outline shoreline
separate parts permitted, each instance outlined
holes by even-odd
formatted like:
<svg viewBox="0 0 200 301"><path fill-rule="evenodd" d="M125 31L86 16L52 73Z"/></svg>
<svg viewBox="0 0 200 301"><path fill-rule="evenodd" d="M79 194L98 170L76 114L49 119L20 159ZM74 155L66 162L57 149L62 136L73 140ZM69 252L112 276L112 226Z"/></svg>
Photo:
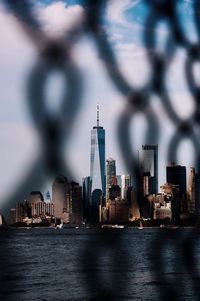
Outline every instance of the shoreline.
<svg viewBox="0 0 200 301"><path fill-rule="evenodd" d="M5 227L0 228L0 230L11 230L24 229L28 230L35 229L43 229L62 230L67 230L71 229L80 230L91 230L96 229L104 231L107 230L118 230L135 229L139 230L148 229L159 229L163 230L167 229L168 230L185 229L196 229L200 228L200 226L187 226L171 225L167 225L162 227L158 226L143 226L143 229L139 229L139 227L137 226L127 226L123 225L123 227L115 227L115 225L103 226L105 227L97 226L89 226L85 227L79 226L73 226L72 224L72 226L65 228L50 227L44 226L40 227L38 226L34 227L30 226L18 227L9 227L11 226Z"/></svg>

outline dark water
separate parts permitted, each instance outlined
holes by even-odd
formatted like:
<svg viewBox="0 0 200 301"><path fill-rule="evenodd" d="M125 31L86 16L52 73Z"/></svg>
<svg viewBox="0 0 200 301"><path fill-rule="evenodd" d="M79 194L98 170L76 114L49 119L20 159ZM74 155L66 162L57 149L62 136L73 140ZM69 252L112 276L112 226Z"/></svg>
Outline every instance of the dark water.
<svg viewBox="0 0 200 301"><path fill-rule="evenodd" d="M199 231L190 229L167 230L163 229L115 229L111 230L95 229L18 229L16 230L1 230L0 235L0 300L6 301L15 300L19 301L56 300L60 301L69 300L169 300L199 300L199 276L200 258Z"/></svg>

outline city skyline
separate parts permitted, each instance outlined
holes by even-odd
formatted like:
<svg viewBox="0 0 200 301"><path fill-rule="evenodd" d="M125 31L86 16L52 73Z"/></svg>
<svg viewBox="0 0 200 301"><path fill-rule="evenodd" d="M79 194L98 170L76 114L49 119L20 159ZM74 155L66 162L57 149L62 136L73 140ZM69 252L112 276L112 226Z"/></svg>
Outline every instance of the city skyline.
<svg viewBox="0 0 200 301"><path fill-rule="evenodd" d="M158 189L159 170L158 165L159 149L158 145L143 144L138 153L139 178L136 182L134 174L125 174L119 175L116 171L117 161L110 157L105 160L105 152L106 148L105 135L105 130L100 124L100 112L99 105L97 105L96 116L96 125L92 127L91 133L90 154L90 176L83 177L80 185L72 180L68 180L65 175L58 175L54 180L52 184L52 198L48 190L46 197L50 202L44 202L43 194L39 191L32 191L24 202L20 202L16 203L16 208L10 208L10 220L21 223L37 225L38 221L44 225L52 225L52 217L55 219L53 225L57 226L56 221L60 220L62 224L80 224L84 221L97 224L104 222L108 222L125 223L143 218L154 220L159 219L168 219L174 222L178 222L181 216L185 216L189 217L190 214L199 214L200 203L198 194L200 190L199 174L195 172L195 168L190 168L189 173L189 181L187 181L186 171L186 167L178 165L173 161L165 167L165 180ZM45 212L47 209L47 218Z"/></svg>
<svg viewBox="0 0 200 301"><path fill-rule="evenodd" d="M16 203L16 207L10 208L10 216L11 224L19 223L19 226L31 225L35 226L39 225L46 226L56 225L57 218L65 224L80 225L85 221L89 223L101 224L107 222L107 217L106 208L109 208L108 214L110 215L108 222L126 223L141 219L162 220L176 222L189 218L189 212L193 217L190 222L195 222L194 217L200 215L200 201L199 197L200 187L200 174L195 172L194 168L190 168L190 181L186 187L186 170L185 166L176 165L172 162L170 166L166 166L166 180L161 187L161 193L153 194L149 192L143 196L143 208L138 216L139 207L135 198L135 189L132 185L130 176L121 175L120 183L115 171L115 162L111 157L107 161L107 172L106 176L107 188L108 193L104 196L105 202L99 194L98 197L102 209L96 216L102 215L102 219L91 219L91 214L93 215L96 211L91 211L87 216L87 206L91 207L92 210L97 209L90 201L89 195L84 199L84 188L77 183L68 180L65 176L61 175L55 178L52 184L52 199L47 191L45 200L41 191L31 191L25 200ZM151 208L150 203L154 204L154 213L150 213ZM127 215L136 217L133 220ZM146 171L141 174L142 178L146 173ZM53 218L55 218L55 222L50 222ZM88 194L92 194L90 188ZM155 185L150 182L149 185Z"/></svg>

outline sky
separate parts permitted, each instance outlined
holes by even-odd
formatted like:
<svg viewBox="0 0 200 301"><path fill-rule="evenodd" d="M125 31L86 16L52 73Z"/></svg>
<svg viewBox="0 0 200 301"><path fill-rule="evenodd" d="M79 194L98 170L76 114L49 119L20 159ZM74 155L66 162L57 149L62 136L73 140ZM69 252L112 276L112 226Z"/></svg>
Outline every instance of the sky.
<svg viewBox="0 0 200 301"><path fill-rule="evenodd" d="M24 31L11 12L4 5L0 3L0 35L1 39L0 56L0 96L1 100L0 121L0 147L1 151L0 162L1 169L0 178L1 187L0 192L0 202L3 202L28 171L30 167L40 152L40 135L31 117L27 102L26 89L29 75L33 67L38 61L38 48ZM83 33L73 46L72 57L82 76L83 82L83 88L82 103L75 123L70 136L70 142L65 151L66 157L73 171L74 179L80 183L83 176L89 175L90 165L90 132L96 121L96 105L100 103L100 124L106 129L106 157L116 158L117 174L123 174L127 173L119 148L116 125L126 102L126 98L120 94L110 79L101 58L98 53L95 41L91 35ZM141 89L151 76L151 66L147 57L149 49L145 47L142 36L146 17L148 13L148 8L144 0L110 0L105 10L104 19L104 26L116 57L119 69L130 85L135 89ZM81 1L49 1L33 1L35 14L42 25L42 30L50 36L63 36L74 24L80 25L84 20L84 7ZM180 117L184 119L189 118L194 110L194 102L187 85L184 68L186 53L183 48L177 47L172 61L168 68L166 77L167 89L173 106ZM165 182L165 167L168 162L166 156L168 142L174 133L175 129L163 107L161 99L155 95L151 97L151 102L154 112L158 118L161 135L159 143L159 185ZM64 90L64 83L62 75L58 72L53 72L49 77L46 89L47 103L50 113L55 114L59 109L59 101ZM196 42L197 34L193 25L192 0L179 0L178 10L183 30L191 42ZM144 142L144 136L147 126L144 115L138 114L133 118L130 131L133 149L136 153ZM194 150L192 144L187 139L181 143L178 151L179 159L177 163L188 167L193 165ZM160 23L157 29L157 50L162 53L169 31L166 24ZM199 65L195 63L193 71L197 84L200 77ZM51 190L50 183L46 182L43 190ZM39 189L33 183L33 190Z"/></svg>

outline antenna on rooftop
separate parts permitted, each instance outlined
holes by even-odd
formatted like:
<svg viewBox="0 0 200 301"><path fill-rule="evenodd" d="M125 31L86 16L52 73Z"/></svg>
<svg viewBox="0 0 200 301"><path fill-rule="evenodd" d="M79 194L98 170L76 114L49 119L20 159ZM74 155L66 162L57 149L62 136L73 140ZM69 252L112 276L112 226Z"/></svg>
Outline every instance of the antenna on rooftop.
<svg viewBox="0 0 200 301"><path fill-rule="evenodd" d="M97 127L99 127L99 104L97 104Z"/></svg>

